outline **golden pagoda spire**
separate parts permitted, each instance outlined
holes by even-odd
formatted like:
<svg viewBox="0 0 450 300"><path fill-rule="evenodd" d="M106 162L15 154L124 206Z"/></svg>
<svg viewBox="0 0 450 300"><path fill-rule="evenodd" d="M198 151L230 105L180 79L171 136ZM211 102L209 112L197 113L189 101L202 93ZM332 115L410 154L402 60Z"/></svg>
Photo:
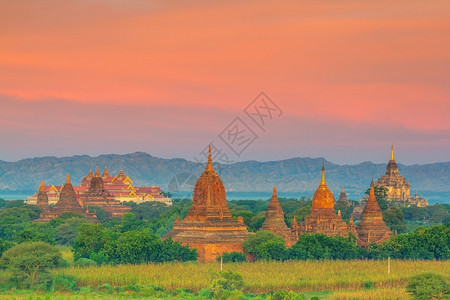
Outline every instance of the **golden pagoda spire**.
<svg viewBox="0 0 450 300"><path fill-rule="evenodd" d="M97 177L101 176L99 174L99 168L97 163L96 167L95 176Z"/></svg>
<svg viewBox="0 0 450 300"><path fill-rule="evenodd" d="M71 184L70 178L70 174L68 173L67 175L65 184Z"/></svg>
<svg viewBox="0 0 450 300"><path fill-rule="evenodd" d="M208 153L208 160L207 165L205 171L212 172L214 172L212 160L211 150L211 146L209 146Z"/></svg>
<svg viewBox="0 0 450 300"><path fill-rule="evenodd" d="M39 192L45 192L45 187L44 180L42 180L40 185L38 189Z"/></svg>
<svg viewBox="0 0 450 300"><path fill-rule="evenodd" d="M393 161L394 159L394 147L392 143L391 148L391 153L390 160Z"/></svg>
<svg viewBox="0 0 450 300"><path fill-rule="evenodd" d="M345 192L344 187L343 185L342 190L341 192L344 193Z"/></svg>
<svg viewBox="0 0 450 300"><path fill-rule="evenodd" d="M277 197L277 190L275 186L273 188L273 192L272 197Z"/></svg>
<svg viewBox="0 0 450 300"><path fill-rule="evenodd" d="M322 169L322 173L321 180L320 184L321 186L326 185L325 176L325 169L323 164Z"/></svg>

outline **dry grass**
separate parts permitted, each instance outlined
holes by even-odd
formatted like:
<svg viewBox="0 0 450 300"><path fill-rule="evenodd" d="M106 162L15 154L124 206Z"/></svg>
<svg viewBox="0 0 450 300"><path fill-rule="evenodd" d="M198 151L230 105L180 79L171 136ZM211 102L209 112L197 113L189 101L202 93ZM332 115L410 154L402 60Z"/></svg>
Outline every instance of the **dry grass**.
<svg viewBox="0 0 450 300"><path fill-rule="evenodd" d="M357 291L365 289L365 283L371 282L376 291L390 290L397 288L405 287L408 280L411 276L424 272L431 272L444 275L449 279L450 261L411 261L391 260L391 274L387 276L387 261L356 261L312 261L239 263L225 264L223 269L237 271L243 275L245 284L245 292L260 293L279 290L306 291L323 291L328 290L339 291L352 290ZM168 289L186 288L195 291L208 287L211 280L211 272L219 272L220 264L174 263L165 263L163 264L107 266L81 268L76 267L54 271L58 274L66 274L76 276L79 286L99 286L105 283L115 286L156 284Z"/></svg>

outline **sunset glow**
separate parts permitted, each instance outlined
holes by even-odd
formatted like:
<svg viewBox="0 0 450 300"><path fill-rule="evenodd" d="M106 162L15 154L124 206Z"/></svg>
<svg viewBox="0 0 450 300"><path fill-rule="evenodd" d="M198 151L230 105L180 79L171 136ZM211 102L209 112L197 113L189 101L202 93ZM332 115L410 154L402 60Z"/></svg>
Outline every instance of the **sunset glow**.
<svg viewBox="0 0 450 300"><path fill-rule="evenodd" d="M237 160L247 159L270 160L299 156L323 157L338 163L358 163L366 160L387 162L391 143L396 144L399 162L410 164L450 160L450 2L442 1L206 1L169 3L165 1L50 1L44 0L27 2L6 0L0 2L0 139L0 160L15 160L33 156L114 153L144 151L156 156L193 158L237 116L245 117L243 110L261 91L265 91L284 113L269 125L266 132L255 130L259 137Z"/></svg>

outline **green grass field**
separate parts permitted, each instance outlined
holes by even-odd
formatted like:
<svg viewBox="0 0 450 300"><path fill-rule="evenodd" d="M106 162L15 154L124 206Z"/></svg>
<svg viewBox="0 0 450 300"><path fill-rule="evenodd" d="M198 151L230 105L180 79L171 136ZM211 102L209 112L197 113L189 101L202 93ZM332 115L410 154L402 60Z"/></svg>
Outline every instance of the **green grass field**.
<svg viewBox="0 0 450 300"><path fill-rule="evenodd" d="M405 286L411 276L425 272L430 272L444 275L450 281L450 261L410 261L392 260L389 276L387 261L355 260L351 261L299 261L277 262L237 263L224 264L224 270L231 270L242 274L245 284L243 292L258 294L281 290L303 292L308 299L314 296L324 299L408 299L409 297L405 290ZM79 287L99 287L105 284L115 287L155 285L163 287L167 290L186 289L196 292L204 288L209 288L213 272L220 272L220 263L203 264L197 263L166 263L162 264L134 265L103 266L81 268L75 267L54 270L54 275L74 275ZM127 299L132 294L90 295L71 295L67 294L51 294L48 299ZM0 295L0 299L38 299L46 299L44 295L17 295ZM7 280L8 275L5 271L0 276L0 281Z"/></svg>

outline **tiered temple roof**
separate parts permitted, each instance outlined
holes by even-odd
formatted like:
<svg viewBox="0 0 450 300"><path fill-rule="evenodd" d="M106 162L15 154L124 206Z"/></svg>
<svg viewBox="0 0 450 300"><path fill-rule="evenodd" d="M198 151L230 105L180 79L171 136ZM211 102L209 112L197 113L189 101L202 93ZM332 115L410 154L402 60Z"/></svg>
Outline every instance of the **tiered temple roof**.
<svg viewBox="0 0 450 300"><path fill-rule="evenodd" d="M109 191L104 187L104 183L102 178L99 174L98 166L97 165L95 174L92 178L89 187L88 191L83 194L82 200L85 207L96 206L101 208L106 211L109 217L122 217L124 213L125 213L131 210L131 207L122 205L120 201L115 199L115 197L111 195ZM107 169L105 168L105 169L107 173Z"/></svg>
<svg viewBox="0 0 450 300"><path fill-rule="evenodd" d="M334 210L334 205L335 201L334 196L327 186L325 179L325 168L322 166L322 175L320 184L314 194L312 201L312 208L310 213L305 218L304 222L300 223L298 231L299 234L304 233L322 233L331 236L348 236L348 232L352 232L356 237L356 232L351 228L342 220L341 216L336 214Z"/></svg>
<svg viewBox="0 0 450 300"><path fill-rule="evenodd" d="M376 186L381 186L387 188L387 200L395 202L398 204L408 206L412 205L419 206L427 206L428 203L423 197L411 198L410 193L410 182L399 173L398 167L394 157L394 148L392 144L391 149L391 154L390 159L387 165L385 174L376 181Z"/></svg>
<svg viewBox="0 0 450 300"><path fill-rule="evenodd" d="M362 215L362 218L357 227L358 239L358 245L362 247L367 248L372 244L379 244L388 239L392 236L392 232L390 230L386 225L382 218L382 212L377 202L374 191L374 185L372 181L368 199L367 203Z"/></svg>
<svg viewBox="0 0 450 300"><path fill-rule="evenodd" d="M249 234L241 216L237 221L233 220L226 202L225 188L218 174L214 171L211 156L211 146L209 149L208 162L204 172L200 176L195 186L193 196L192 205L185 218L181 222L178 218L173 225L173 230L167 234L165 238L171 238L175 241L187 245L191 248L196 248L199 255L198 260L202 262L213 261L224 252L243 252L242 244Z"/></svg>
<svg viewBox="0 0 450 300"><path fill-rule="evenodd" d="M114 197L114 199L121 202L130 201L139 203L148 201L153 202L160 202L168 205L172 205L172 200L163 194L159 186L145 187L138 187L134 185L132 180L127 176L123 170L116 176L111 175L106 167L101 177L103 181L104 189L108 191L110 195ZM91 181L95 176L91 169L89 172L82 180L80 186L74 186L75 192L81 196L79 197L85 199L85 194L90 190ZM53 185L43 186L47 194L49 204L54 204L58 201L62 186ZM37 204L37 192L34 196L28 197L27 202L29 204Z"/></svg>
<svg viewBox="0 0 450 300"><path fill-rule="evenodd" d="M260 230L265 230L270 231L283 238L287 247L291 247L297 240L296 234L289 228L287 226L284 219L284 213L279 202L277 195L276 187L273 187L273 193L267 209L265 216L265 220ZM295 224L296 222L294 218Z"/></svg>
<svg viewBox="0 0 450 300"><path fill-rule="evenodd" d="M43 210L37 222L45 222L58 217L62 214L66 212L72 212L81 215L85 216L88 220L93 221L97 221L96 215L92 213L88 213L86 208L83 207L83 204L77 196L73 187L70 180L70 176L71 175L67 174L66 182L61 190L58 201L53 208L50 208ZM44 189L41 190L44 191Z"/></svg>
<svg viewBox="0 0 450 300"><path fill-rule="evenodd" d="M341 193L340 193L338 202L348 206L351 205L351 204L347 197L346 193L344 189L344 187L342 187Z"/></svg>

